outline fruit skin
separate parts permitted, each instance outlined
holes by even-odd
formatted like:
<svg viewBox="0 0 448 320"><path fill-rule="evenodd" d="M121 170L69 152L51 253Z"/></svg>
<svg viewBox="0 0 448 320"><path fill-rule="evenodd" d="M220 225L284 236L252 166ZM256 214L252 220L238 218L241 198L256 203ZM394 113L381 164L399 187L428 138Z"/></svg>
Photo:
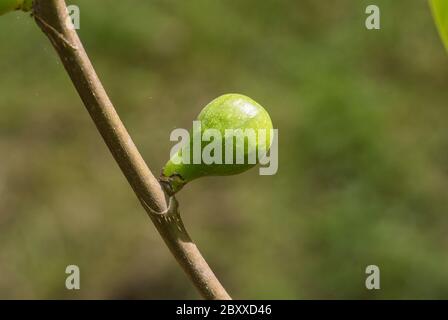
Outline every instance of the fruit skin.
<svg viewBox="0 0 448 320"><path fill-rule="evenodd" d="M33 8L32 7L33 0L0 0L0 15L2 15L11 11L18 10L29 11Z"/></svg>
<svg viewBox="0 0 448 320"><path fill-rule="evenodd" d="M266 129L266 151L268 151L270 146L270 135L273 128L271 119L267 111L259 104L250 98L240 94L225 94L215 99L206 106L200 113L197 118L201 123L201 134L208 129L217 129L221 133L222 139L222 154L224 163L225 137L225 129L253 129L256 131L260 129ZM247 158L248 148L246 144L245 149L245 164L226 164L207 164L203 163L199 164L182 164L184 163L176 164L172 161L175 157L181 158L181 150L168 161L163 170L161 180L167 180L172 189L173 193L177 192L187 183L195 179L205 176L221 176L239 174L255 166L257 164L247 164ZM193 136L190 133L190 159L192 159L193 148L192 143ZM211 142L202 142L201 155L203 147ZM256 142L258 147L263 148L259 144L258 138ZM234 142L234 160L235 158L235 144ZM258 163L258 154L256 161Z"/></svg>

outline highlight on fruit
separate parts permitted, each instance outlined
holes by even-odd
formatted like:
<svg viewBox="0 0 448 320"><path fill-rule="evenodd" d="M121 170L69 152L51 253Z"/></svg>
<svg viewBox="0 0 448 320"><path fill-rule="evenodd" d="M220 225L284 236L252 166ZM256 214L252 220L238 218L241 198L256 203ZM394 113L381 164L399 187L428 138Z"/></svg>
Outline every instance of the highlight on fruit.
<svg viewBox="0 0 448 320"><path fill-rule="evenodd" d="M0 15L16 10L29 11L33 8L32 7L33 0L0 0Z"/></svg>
<svg viewBox="0 0 448 320"><path fill-rule="evenodd" d="M278 137L277 130L273 128L271 119L267 111L259 104L249 97L239 94L225 94L215 99L203 108L193 125L192 131L180 128L176 129L171 133L170 140L179 142L171 149L170 159L165 166L162 173L162 180L168 181L173 193L177 192L186 184L195 179L206 176L222 176L239 174L259 164L262 165L259 169L260 175L272 175L276 173L278 168Z"/></svg>

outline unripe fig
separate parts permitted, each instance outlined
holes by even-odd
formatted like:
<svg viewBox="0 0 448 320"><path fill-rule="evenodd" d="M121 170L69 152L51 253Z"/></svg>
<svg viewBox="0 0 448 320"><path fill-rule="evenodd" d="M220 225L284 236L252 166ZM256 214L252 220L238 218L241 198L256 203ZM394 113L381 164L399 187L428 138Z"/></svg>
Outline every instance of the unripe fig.
<svg viewBox="0 0 448 320"><path fill-rule="evenodd" d="M164 167L161 180L168 182L173 193L177 192L187 183L195 179L205 176L221 176L239 174L256 165L259 161L259 155L263 156L269 151L273 127L271 119L267 111L259 104L250 98L240 94L225 94L213 100L201 111L194 123L194 128L189 140L187 151L183 148L173 155ZM218 152L217 158L222 160L210 163L201 158L198 162L197 153L201 157L206 150L210 151L210 146L213 142L217 147L213 153ZM238 138L234 136L234 132L245 133ZM244 135L252 131L255 135ZM186 161L184 152L188 153L186 158L191 161ZM244 152L238 153L237 148ZM238 159L236 154L240 155ZM196 127L200 124L200 128Z"/></svg>
<svg viewBox="0 0 448 320"><path fill-rule="evenodd" d="M30 11L32 8L32 4L33 0L0 0L0 15L2 15L11 11L17 10Z"/></svg>

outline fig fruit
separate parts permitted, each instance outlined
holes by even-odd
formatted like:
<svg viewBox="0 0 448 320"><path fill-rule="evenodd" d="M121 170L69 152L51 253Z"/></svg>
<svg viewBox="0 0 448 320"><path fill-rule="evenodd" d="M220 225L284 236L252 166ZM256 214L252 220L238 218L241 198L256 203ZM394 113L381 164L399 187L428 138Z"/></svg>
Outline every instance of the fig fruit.
<svg viewBox="0 0 448 320"><path fill-rule="evenodd" d="M0 0L0 15L2 15L11 11L17 10L30 11L32 8L32 4L33 0Z"/></svg>
<svg viewBox="0 0 448 320"><path fill-rule="evenodd" d="M221 176L239 174L255 166L263 156L269 151L273 129L272 121L267 111L259 104L250 98L240 94L225 94L215 99L203 108L193 125L193 132L188 137L188 141L184 141L183 146L176 152L172 153L171 157L164 167L161 180L169 183L172 193L176 193L186 184L195 179L206 176Z"/></svg>

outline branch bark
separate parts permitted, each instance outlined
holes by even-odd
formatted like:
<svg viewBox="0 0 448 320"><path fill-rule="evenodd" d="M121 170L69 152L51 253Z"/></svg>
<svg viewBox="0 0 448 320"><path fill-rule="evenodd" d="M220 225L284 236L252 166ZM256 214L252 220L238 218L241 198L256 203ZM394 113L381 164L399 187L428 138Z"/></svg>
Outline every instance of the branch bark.
<svg viewBox="0 0 448 320"><path fill-rule="evenodd" d="M49 39L56 50L63 64L91 117L113 156L127 179L132 188L170 250L180 265L190 278L192 282L205 299L231 299L189 236L180 217L177 200L173 196L168 194L152 173L146 164L119 117L92 65L75 30L70 27L66 5L64 0L34 0L33 14L38 25Z"/></svg>

